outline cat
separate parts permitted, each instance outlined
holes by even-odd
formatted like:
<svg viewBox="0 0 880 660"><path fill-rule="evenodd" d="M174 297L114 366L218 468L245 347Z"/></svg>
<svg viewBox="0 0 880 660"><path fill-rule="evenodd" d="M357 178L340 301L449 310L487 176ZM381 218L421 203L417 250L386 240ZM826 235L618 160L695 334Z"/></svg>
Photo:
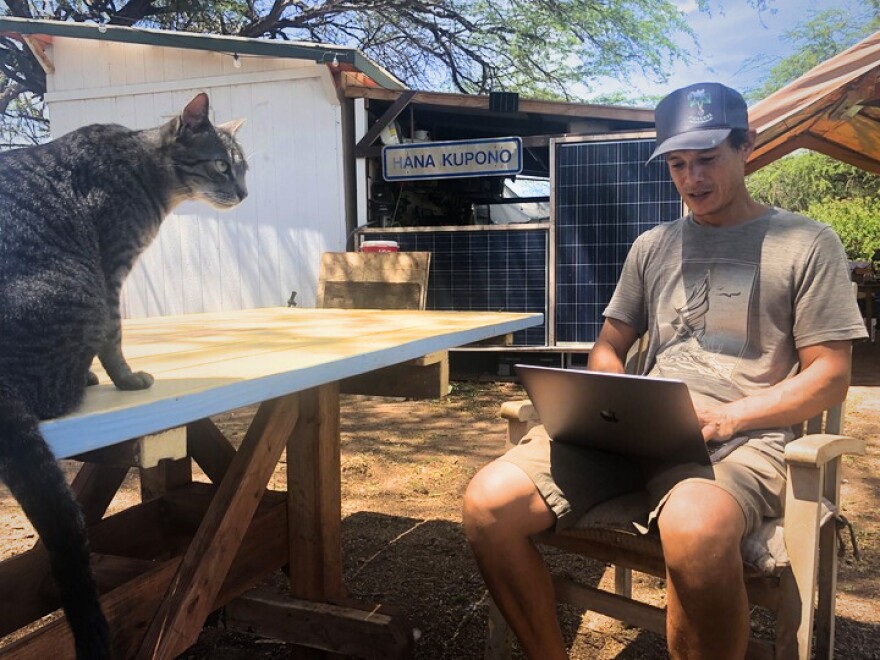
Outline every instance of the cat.
<svg viewBox="0 0 880 660"><path fill-rule="evenodd" d="M91 124L42 145L0 153L0 475L36 529L47 550L63 608L74 637L77 658L101 659L111 656L111 639L89 563L88 537L82 513L38 427L38 421L69 413L81 403L88 383L97 381L89 368L96 355L117 389L142 390L154 383L151 374L132 371L122 354L119 303L120 288L139 254L151 243L167 213L184 200L201 199L223 209L235 206L246 197L246 160L234 136L243 120L215 126L208 120L209 97L201 92L190 101L179 116L156 128L136 131L114 124Z"/></svg>

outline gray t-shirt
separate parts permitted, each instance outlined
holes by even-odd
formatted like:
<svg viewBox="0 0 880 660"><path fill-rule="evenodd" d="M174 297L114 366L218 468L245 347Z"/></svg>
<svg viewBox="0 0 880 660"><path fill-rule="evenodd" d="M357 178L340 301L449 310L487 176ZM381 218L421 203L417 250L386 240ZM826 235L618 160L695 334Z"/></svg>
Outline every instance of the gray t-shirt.
<svg viewBox="0 0 880 660"><path fill-rule="evenodd" d="M629 323L640 334L649 331L648 365L651 375L685 380L696 399L704 396L724 403L758 392L796 373L799 365L797 349L826 341L859 339L867 336L849 279L845 254L839 238L829 226L780 209L771 209L768 213L736 227L716 228L697 224L690 215L649 230L636 239L627 258L619 283L603 315Z"/></svg>

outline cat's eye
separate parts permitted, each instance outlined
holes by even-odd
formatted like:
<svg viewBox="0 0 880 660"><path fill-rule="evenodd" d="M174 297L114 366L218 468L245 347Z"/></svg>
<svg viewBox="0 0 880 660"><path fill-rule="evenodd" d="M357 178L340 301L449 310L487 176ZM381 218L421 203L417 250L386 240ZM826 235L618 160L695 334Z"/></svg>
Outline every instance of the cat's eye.
<svg viewBox="0 0 880 660"><path fill-rule="evenodd" d="M217 171L222 174L226 174L229 170L229 164L224 160L215 160L214 164Z"/></svg>

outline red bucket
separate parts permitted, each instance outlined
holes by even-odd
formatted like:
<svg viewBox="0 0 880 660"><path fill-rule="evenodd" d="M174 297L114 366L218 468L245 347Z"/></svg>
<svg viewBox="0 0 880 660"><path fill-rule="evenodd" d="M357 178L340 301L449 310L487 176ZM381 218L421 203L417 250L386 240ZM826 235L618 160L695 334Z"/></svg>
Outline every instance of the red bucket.
<svg viewBox="0 0 880 660"><path fill-rule="evenodd" d="M374 253L379 252L399 252L399 247L398 243L394 241L376 240L371 240L369 241L365 241L361 244L360 251L363 252L370 252Z"/></svg>

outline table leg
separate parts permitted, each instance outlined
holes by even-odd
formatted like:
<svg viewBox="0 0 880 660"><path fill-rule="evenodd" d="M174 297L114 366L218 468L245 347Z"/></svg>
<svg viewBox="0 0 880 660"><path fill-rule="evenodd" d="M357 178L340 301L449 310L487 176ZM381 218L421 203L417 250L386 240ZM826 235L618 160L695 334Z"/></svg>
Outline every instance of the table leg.
<svg viewBox="0 0 880 660"><path fill-rule="evenodd" d="M874 337L870 337L873 315L873 306L874 290L873 288L869 288L866 293L865 300L866 323L870 341L876 338Z"/></svg>
<svg viewBox="0 0 880 660"><path fill-rule="evenodd" d="M315 660L319 658L354 657L388 660L411 657L413 646L412 629L403 617L389 614L378 605L363 606L348 601L342 577L341 530L341 480L339 406L339 386L334 383L300 393L300 418L287 446L289 558L288 568L292 598L256 592L238 599L226 608L227 625L293 643L298 645L291 655L299 660Z"/></svg>
<svg viewBox="0 0 880 660"><path fill-rule="evenodd" d="M187 550L164 599L145 635L137 658L174 658L195 642L213 605L285 445L297 424L299 413L299 395L290 395L265 403L261 406L214 496L196 535Z"/></svg>
<svg viewBox="0 0 880 660"><path fill-rule="evenodd" d="M339 384L333 383L301 393L300 417L295 432L289 439L287 450L288 492L288 520L290 553L289 574L292 595L297 598L326 602L343 597L341 542L341 480L339 412Z"/></svg>

